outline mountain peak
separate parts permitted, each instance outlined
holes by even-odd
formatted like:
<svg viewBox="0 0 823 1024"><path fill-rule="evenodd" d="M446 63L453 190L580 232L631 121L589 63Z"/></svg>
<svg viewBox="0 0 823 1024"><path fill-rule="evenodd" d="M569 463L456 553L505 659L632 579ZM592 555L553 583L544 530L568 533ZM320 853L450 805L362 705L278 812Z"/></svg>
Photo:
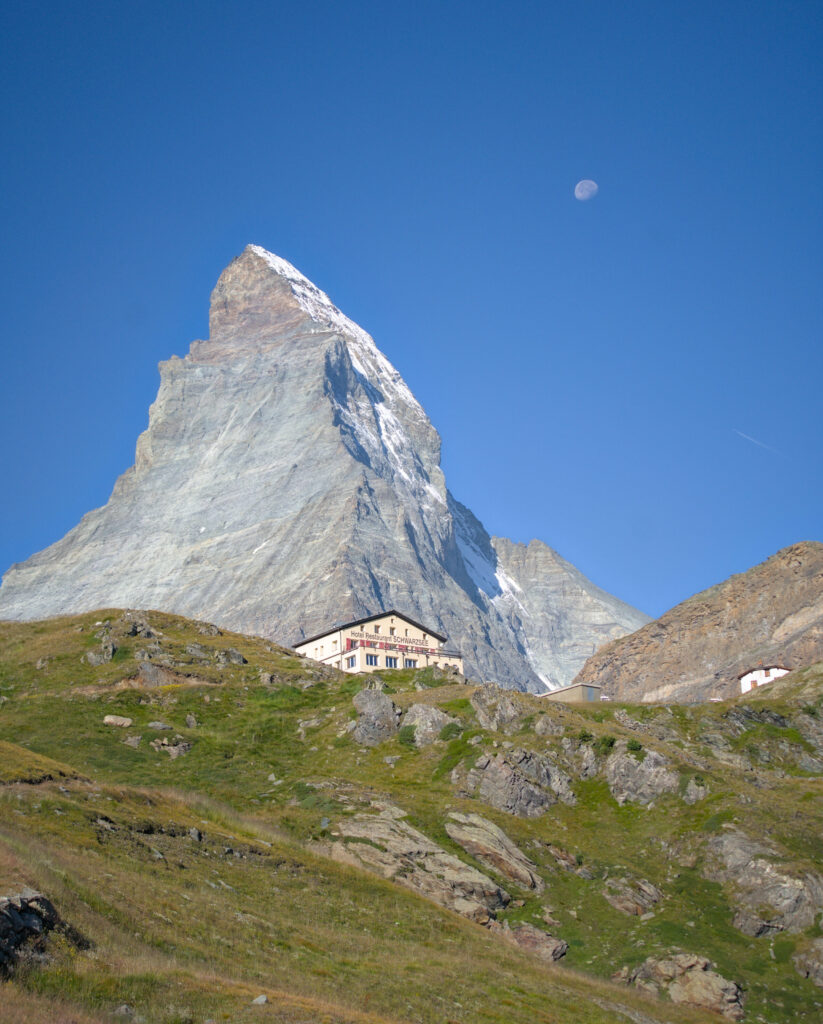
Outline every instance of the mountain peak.
<svg viewBox="0 0 823 1024"><path fill-rule="evenodd" d="M36 617L93 608L122 606L163 608L285 641L316 632L340 618L354 619L394 606L444 634L461 649L470 673L520 688L538 689L567 682L599 644L645 623L646 617L600 592L547 549L497 550L480 522L449 495L440 463L440 437L400 375L370 337L289 261L252 244L223 270L211 296L210 340L192 343L188 357L161 363L161 384L133 465L119 480L106 507L90 512L64 539L6 574L0 592L0 617Z"/></svg>
<svg viewBox="0 0 823 1024"><path fill-rule="evenodd" d="M241 341L244 348L259 347L255 344L299 326L305 329L307 317L318 328L341 334L371 348L375 344L366 332L342 313L327 295L287 260L258 245L250 244L223 271L212 293L209 318L211 342L236 343Z"/></svg>

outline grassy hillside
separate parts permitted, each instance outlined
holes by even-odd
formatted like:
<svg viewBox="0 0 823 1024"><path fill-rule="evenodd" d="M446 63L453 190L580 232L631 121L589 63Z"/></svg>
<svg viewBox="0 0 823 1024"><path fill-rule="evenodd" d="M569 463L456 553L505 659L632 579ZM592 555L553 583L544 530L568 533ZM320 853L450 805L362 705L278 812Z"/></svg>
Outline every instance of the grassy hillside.
<svg viewBox="0 0 823 1024"><path fill-rule="evenodd" d="M46 893L65 919L92 943L85 951L56 936L44 963L29 957L0 988L0 1021L110 1021L123 1003L146 1021L508 1022L694 1022L720 1019L704 1010L674 1004L609 980L615 971L676 950L703 955L745 989L746 1021L819 1021L823 1012L823 991L798 973L792 958L822 933L819 914L807 926L751 938L733 925L737 883L709 871L712 838L737 832L765 838L780 869L801 877L821 873L823 771L815 732L823 703L823 672L792 678L746 702L673 709L604 705L579 710L520 694L506 695L508 719L481 726L473 688L432 672L386 672L384 688L401 712L415 704L433 704L455 720L433 743L417 749L410 726L372 748L354 741L354 697L367 681L325 669L265 641L226 633L167 614L110 611L37 623L0 625L0 895L30 886ZM388 805L402 809L404 821L446 851L505 887L513 899L496 919L513 927L524 921L566 939L570 949L560 964L546 964L489 930L357 865L340 826ZM568 774L576 803L555 802L538 817L522 818L487 803L472 786L474 764L520 750L551 760ZM474 812L500 827L536 867L546 891L525 890L465 852L445 831L450 811ZM661 754L676 785L647 803L615 800L606 766L617 753L630 765ZM610 883L649 881L663 896L648 913L630 915L606 901ZM129 725L105 724L106 715L131 720ZM758 716L728 714L750 706ZM774 705L776 720L758 713Z"/></svg>

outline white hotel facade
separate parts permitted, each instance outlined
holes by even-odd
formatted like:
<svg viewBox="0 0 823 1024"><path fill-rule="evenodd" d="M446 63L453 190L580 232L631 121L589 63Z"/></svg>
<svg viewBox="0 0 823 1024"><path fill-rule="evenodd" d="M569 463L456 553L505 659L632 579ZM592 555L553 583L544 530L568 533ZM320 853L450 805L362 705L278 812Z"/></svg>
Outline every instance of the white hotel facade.
<svg viewBox="0 0 823 1024"><path fill-rule="evenodd" d="M449 649L446 637L394 610L338 625L293 644L295 652L317 661L351 673L370 673L384 670L433 667L463 671L463 659L459 652Z"/></svg>

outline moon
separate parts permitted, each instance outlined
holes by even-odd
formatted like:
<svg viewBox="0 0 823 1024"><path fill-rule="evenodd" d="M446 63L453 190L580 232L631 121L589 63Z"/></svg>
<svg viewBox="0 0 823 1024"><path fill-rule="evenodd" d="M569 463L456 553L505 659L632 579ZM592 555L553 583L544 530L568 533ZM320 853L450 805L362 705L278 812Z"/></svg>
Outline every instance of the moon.
<svg viewBox="0 0 823 1024"><path fill-rule="evenodd" d="M574 189L574 195L577 200L582 201L587 201L595 197L598 192L599 188L595 181L588 179L582 179L576 185Z"/></svg>

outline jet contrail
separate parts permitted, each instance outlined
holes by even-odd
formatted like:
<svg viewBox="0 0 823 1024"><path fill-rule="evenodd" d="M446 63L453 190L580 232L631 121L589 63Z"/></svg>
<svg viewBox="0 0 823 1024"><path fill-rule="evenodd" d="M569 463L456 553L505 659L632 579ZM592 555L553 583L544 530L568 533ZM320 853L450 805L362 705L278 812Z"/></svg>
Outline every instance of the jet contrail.
<svg viewBox="0 0 823 1024"><path fill-rule="evenodd" d="M768 451L779 454L778 450L734 428L733 429L734 433L746 440Z"/></svg>

